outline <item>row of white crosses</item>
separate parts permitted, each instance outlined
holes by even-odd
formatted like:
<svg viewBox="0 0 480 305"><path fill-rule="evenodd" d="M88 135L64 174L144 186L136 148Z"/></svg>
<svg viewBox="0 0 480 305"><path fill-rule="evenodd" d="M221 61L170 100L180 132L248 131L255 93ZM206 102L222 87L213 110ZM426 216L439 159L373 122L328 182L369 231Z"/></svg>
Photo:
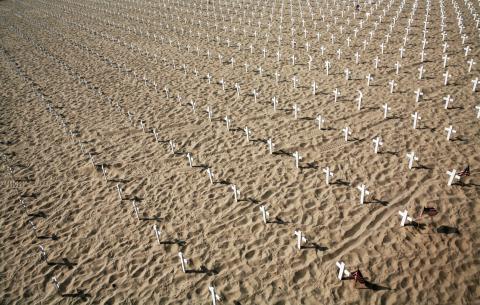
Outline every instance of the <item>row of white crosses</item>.
<svg viewBox="0 0 480 305"><path fill-rule="evenodd" d="M186 267L190 261L184 257L182 252L179 252L178 256L179 255L181 263L182 271L187 272ZM158 243L161 244L160 238L161 234L161 230L155 224L153 227L156 238ZM132 203L137 219L140 219L138 207L136 201L132 199ZM46 251L44 247L40 245L39 247L42 259L43 260L47 260L47 255ZM56 277L52 277L51 281L58 291L60 291L60 285ZM116 187L120 200L124 199L123 198L123 194L122 189L118 183ZM214 292L214 287L209 288L212 293L212 298L219 301L220 297ZM32 227L36 231L36 227L31 221ZM92 154L89 154L91 161L93 162ZM130 114L128 111L128 115L130 119ZM49 106L48 109L53 110ZM60 116L56 116L57 120ZM104 176L105 176L105 172L103 171ZM103 170L103 165L101 169ZM215 300L214 303L215 305Z"/></svg>
<svg viewBox="0 0 480 305"><path fill-rule="evenodd" d="M447 137L448 140L449 136L452 131L455 132L454 130L451 130L451 126L448 130L449 135ZM378 144L377 145L376 143L375 148L376 146L375 151L379 150L378 149ZM297 167L298 165L298 160L296 163ZM417 92L417 98L418 100L418 95L419 95ZM377 141L376 140L378 141L379 140L377 139L373 141ZM358 99L361 100L361 97ZM248 133L247 131L247 135L248 137ZM387 106L386 109L384 110L387 110ZM415 122L414 125L416 125ZM296 108L295 106L294 109Z"/></svg>
<svg viewBox="0 0 480 305"><path fill-rule="evenodd" d="M361 101L360 99L359 102Z"/></svg>

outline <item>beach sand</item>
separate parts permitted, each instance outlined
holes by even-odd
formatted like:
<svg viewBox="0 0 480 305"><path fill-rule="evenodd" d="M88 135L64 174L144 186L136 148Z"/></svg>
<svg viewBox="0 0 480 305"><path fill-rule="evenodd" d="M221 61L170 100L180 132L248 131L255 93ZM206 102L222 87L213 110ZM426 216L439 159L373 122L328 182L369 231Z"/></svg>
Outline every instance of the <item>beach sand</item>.
<svg viewBox="0 0 480 305"><path fill-rule="evenodd" d="M388 1L362 5L356 14L351 2L231 1L52 1L0 0L0 160L0 229L0 304L212 304L208 286L214 285L224 304L479 304L480 290L479 220L480 212L480 120L476 118L480 86L472 93L472 80L480 75L480 36L472 12L480 9L477 2L443 2L448 63L444 69L440 2ZM370 284L368 289L356 289L353 280L338 280L337 261L343 261L350 272L359 269ZM447 171L462 171L469 164L472 174L449 187ZM419 225L401 227L399 212L406 209ZM420 61L426 10L428 17L424 63ZM301 230L308 241L298 250L294 230ZM419 218L423 207L435 207L439 215ZM406 154L413 151L420 158L409 171ZM361 205L359 184L365 184L371 193ZM190 260L185 274L180 267L179 251ZM267 206L271 221L264 225L259 207ZM411 23L403 57L399 56L410 17ZM323 169L328 166L335 175L327 186ZM372 140L380 135L383 145L375 155ZM457 131L448 142L445 129L451 125ZM238 203L233 198L232 183L241 191ZM421 116L417 129L412 129L414 111ZM463 18L464 29L460 35L456 8ZM347 125L353 131L346 143L342 131ZM454 99L446 110L442 99L449 94ZM298 152L302 157L297 170L292 154ZM358 89L363 93L361 110L357 110ZM39 245L44 247L49 258L42 262ZM153 230L154 224L161 229L159 245ZM417 104L414 91L421 88L423 98ZM318 129L317 115L326 119L322 130ZM268 152L267 139L275 144L273 155ZM194 156L193 168L188 165L186 152ZM206 168L214 171L213 185L208 179ZM448 85L444 86L444 71L451 73ZM392 79L398 84L392 94L388 83ZM478 62L468 73L468 59ZM293 113L295 103L301 109L296 120ZM385 102L390 108L387 119L383 118ZM250 141L245 137L244 127L251 129ZM365 77L370 73L374 77L369 87ZM274 95L279 102L275 112L272 105ZM350 80L345 79L344 69L351 70ZM317 82L316 96L312 94L312 82ZM206 112L208 106L213 110L211 122ZM331 61L328 76L323 62ZM227 131L225 115L233 121ZM418 69L423 65L425 72L420 80ZM397 75L394 66L397 61L402 65ZM292 77L298 77L297 89L293 87ZM332 91L341 91L336 103ZM124 192L120 201L117 184ZM177 144L173 154L169 142ZM51 282L56 277L60 290ZM375 70L375 56L381 60ZM190 101L197 102L193 113ZM464 47L472 48L466 57ZM138 206L138 219L132 205ZM462 34L469 36L462 45Z"/></svg>

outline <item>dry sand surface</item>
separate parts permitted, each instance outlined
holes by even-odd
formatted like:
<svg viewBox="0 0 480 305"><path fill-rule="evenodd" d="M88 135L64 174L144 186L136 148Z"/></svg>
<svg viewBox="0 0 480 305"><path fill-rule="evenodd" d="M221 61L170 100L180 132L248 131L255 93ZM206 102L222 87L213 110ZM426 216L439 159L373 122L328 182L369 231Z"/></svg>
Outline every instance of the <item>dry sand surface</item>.
<svg viewBox="0 0 480 305"><path fill-rule="evenodd" d="M398 0L361 3L358 13L351 1L322 1L182 0L138 1L0 0L0 304L212 304L210 285L225 304L479 304L480 290L480 173L480 84L472 90L480 74L480 2L465 0L428 1ZM360 270L368 282L365 290L345 275L339 281L336 262L344 262L348 271ZM456 176L450 187L448 171L460 172L469 164L471 176ZM406 210L414 220L401 227L399 211ZM423 207L436 208L438 215L420 217ZM361 205L359 186L364 184L370 192ZM407 154L413 152L418 158L409 170ZM375 155L373 141L379 136L383 144ZM178 252L189 258L183 273ZM328 167L334 173L327 185L324 170ZM268 222L264 224L260 207L268 209ZM305 237L298 250L295 230ZM416 112L421 118L414 130L412 115ZM346 126L352 131L345 142L343 130ZM457 130L447 141L447 127ZM294 153L302 156L296 169ZM270 154L267 139L276 144ZM235 201L232 186L240 191ZM417 88L424 93L416 102ZM325 119L321 129L316 118ZM212 184L206 170L213 171ZM445 110L445 97L452 98ZM390 109L384 119L384 104ZM389 82L397 84L391 93ZM274 111L272 99L279 100ZM194 159L190 167L187 154ZM153 226L159 229L158 241ZM295 119L294 107L300 108ZM450 76L444 84L446 70Z"/></svg>

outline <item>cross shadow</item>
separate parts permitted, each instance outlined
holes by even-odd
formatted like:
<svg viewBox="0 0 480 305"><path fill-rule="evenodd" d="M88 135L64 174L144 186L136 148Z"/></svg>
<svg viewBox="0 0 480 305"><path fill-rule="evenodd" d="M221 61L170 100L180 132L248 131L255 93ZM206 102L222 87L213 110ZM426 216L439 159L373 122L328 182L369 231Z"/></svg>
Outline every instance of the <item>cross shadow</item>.
<svg viewBox="0 0 480 305"><path fill-rule="evenodd" d="M302 166L300 164L299 168L302 169L318 169L318 164L317 166L315 161L307 163L306 164Z"/></svg>
<svg viewBox="0 0 480 305"><path fill-rule="evenodd" d="M117 178L112 178L107 180L110 182L119 183L127 183L131 181L131 179Z"/></svg>
<svg viewBox="0 0 480 305"><path fill-rule="evenodd" d="M389 116L385 119L387 120L390 120L401 119L401 117L396 115L391 115L393 116Z"/></svg>
<svg viewBox="0 0 480 305"><path fill-rule="evenodd" d="M279 217L278 216L273 220L267 220L267 224L269 223L273 224L277 224L282 225L288 224L289 223L283 220Z"/></svg>
<svg viewBox="0 0 480 305"><path fill-rule="evenodd" d="M177 239L173 239L171 240L161 241L160 244L167 245L171 245L175 244L182 247L186 245L186 241L181 240Z"/></svg>
<svg viewBox="0 0 480 305"><path fill-rule="evenodd" d="M143 201L143 198L141 197L136 196L138 195L128 195L130 196L125 196L124 200L130 200L128 201L135 200L136 202L140 202Z"/></svg>
<svg viewBox="0 0 480 305"><path fill-rule="evenodd" d="M430 167L428 167L424 165L419 164L421 165L413 166L412 165L412 169L420 169L429 170L433 169Z"/></svg>
<svg viewBox="0 0 480 305"><path fill-rule="evenodd" d="M413 221L404 225L406 226L404 227L413 227L414 229L421 230L425 229L426 225L427 224L421 223L419 223L415 221Z"/></svg>
<svg viewBox="0 0 480 305"><path fill-rule="evenodd" d="M460 232L457 228L449 226L442 225L437 228L436 229L437 233L446 234L446 235L453 234L460 234Z"/></svg>
<svg viewBox="0 0 480 305"><path fill-rule="evenodd" d="M468 143L468 140L459 136L456 137L450 140L453 142L457 142Z"/></svg>
<svg viewBox="0 0 480 305"><path fill-rule="evenodd" d="M200 171L204 171L204 170L208 169L209 166L205 164L200 164L198 165L194 165L191 167L196 168L200 168Z"/></svg>
<svg viewBox="0 0 480 305"><path fill-rule="evenodd" d="M152 220L157 221L161 221L161 218L158 216L152 216L148 217L141 217L140 220L146 221L150 221Z"/></svg>
<svg viewBox="0 0 480 305"><path fill-rule="evenodd" d="M53 234L49 236L47 235L40 235L36 237L39 239L50 239L55 241L59 239L59 237L55 234Z"/></svg>
<svg viewBox="0 0 480 305"><path fill-rule="evenodd" d="M423 130L430 130L428 131L435 132L436 130L436 128L432 128L425 126L424 127L420 127L416 129Z"/></svg>
<svg viewBox="0 0 480 305"><path fill-rule="evenodd" d="M20 195L20 197L25 198L27 197L36 198L41 194L39 193L27 193Z"/></svg>
<svg viewBox="0 0 480 305"><path fill-rule="evenodd" d="M399 153L400 152L394 151L380 151L379 154L386 154L393 155L398 157Z"/></svg>
<svg viewBox="0 0 480 305"><path fill-rule="evenodd" d="M321 128L322 131L327 131L338 130L335 128L331 127L327 127L325 128Z"/></svg>
<svg viewBox="0 0 480 305"><path fill-rule="evenodd" d="M322 246L315 242L312 242L306 245L301 246L301 249L310 250L315 250L315 252L322 252L328 250L328 247Z"/></svg>
<svg viewBox="0 0 480 305"><path fill-rule="evenodd" d="M27 216L35 218L46 218L47 216L48 215L44 212L42 211L38 211L40 212L32 213L27 214Z"/></svg>
<svg viewBox="0 0 480 305"><path fill-rule="evenodd" d="M62 297L69 298L78 298L82 300L83 301L87 301L88 298L91 298L91 295L88 293L84 293L86 292L82 289L77 289L77 292L73 293L68 293L62 294Z"/></svg>
<svg viewBox="0 0 480 305"><path fill-rule="evenodd" d="M226 180L217 180L219 181L214 181L214 184L231 185L232 183L230 181Z"/></svg>
<svg viewBox="0 0 480 305"><path fill-rule="evenodd" d="M66 258L62 258L62 260L57 262L51 261L47 262L48 265L53 266L65 266L69 268L67 269L74 269L72 268L78 264L76 263L71 262Z"/></svg>
<svg viewBox="0 0 480 305"><path fill-rule="evenodd" d="M374 198L370 201L366 201L363 203L370 204L368 203L373 203L380 204L384 206L388 206L386 205L390 202L386 201L384 201Z"/></svg>
<svg viewBox="0 0 480 305"><path fill-rule="evenodd" d="M205 266L203 265L197 270L193 269L189 270L185 270L185 273L201 274L205 274L209 276L217 275L219 272L220 271L216 268L209 269Z"/></svg>
<svg viewBox="0 0 480 305"><path fill-rule="evenodd" d="M285 155L290 157L291 155L292 154L286 151L281 149L273 152L272 153L272 154L277 155Z"/></svg>
<svg viewBox="0 0 480 305"><path fill-rule="evenodd" d="M389 290L393 290L390 287L382 286L378 284L369 281L365 281L365 285L366 289L368 289L374 291Z"/></svg>
<svg viewBox="0 0 480 305"><path fill-rule="evenodd" d="M347 186L351 185L347 182L340 179L338 179L332 182L330 182L330 184L337 185Z"/></svg>

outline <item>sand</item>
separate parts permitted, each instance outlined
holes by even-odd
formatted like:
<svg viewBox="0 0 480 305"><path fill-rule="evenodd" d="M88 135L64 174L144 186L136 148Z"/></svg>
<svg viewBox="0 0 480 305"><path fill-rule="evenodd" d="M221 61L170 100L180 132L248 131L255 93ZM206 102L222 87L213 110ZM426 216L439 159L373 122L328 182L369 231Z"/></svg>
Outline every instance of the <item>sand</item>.
<svg viewBox="0 0 480 305"><path fill-rule="evenodd" d="M480 38L474 15L480 8L476 2L381 1L373 4L362 3L357 14L350 2L158 1L50 1L0 0L0 159L0 229L0 304L211 304L209 285L214 285L224 304L479 304L480 290L479 217L480 120L476 118L480 86L473 93L471 81L480 75ZM369 283L368 289L356 289L353 280L338 280L336 262L343 261L349 271L360 270ZM468 163L472 174L447 187L448 170L462 171ZM406 209L417 224L401 227L398 212ZM297 250L294 230L301 230L308 240ZM425 13L428 17L424 63L421 58ZM423 207L435 207L439 215L419 218ZM365 184L371 194L360 204L359 184ZM406 154L414 151L419 157L410 171ZM180 267L179 251L190 260L185 274ZM259 207L267 206L271 221L264 225ZM327 186L323 169L328 166L335 175ZM380 135L383 145L375 155L372 140ZM446 41L442 41L441 4L445 18ZM451 125L457 131L448 142L445 129ZM421 116L417 129L412 129L414 111ZM233 199L232 183L241 191L238 202ZM353 131L346 143L342 131L347 125ZM454 99L446 110L442 99L449 94ZM302 157L297 170L292 154L297 151ZM161 229L159 245L152 229L155 224ZM417 104L414 91L420 88L424 95ZM358 89L363 95L361 110L357 110ZM460 35L457 14L462 15L464 28ZM214 171L213 185L206 174L207 167ZM318 127L317 115L326 119L321 131ZM275 144L273 155L268 152L267 139ZM443 74L447 69L451 77L445 87ZM44 247L48 257L42 261L39 246ZM274 95L280 101L275 112L272 105ZM390 108L387 119L383 118L385 102ZM193 167L188 166L187 153L194 157ZM388 83L391 79L397 84L392 94ZM301 109L296 120L293 111L295 104ZM411 17L407 44L403 39ZM468 59L477 62L468 73ZM425 71L422 80L417 76L422 65ZM351 70L350 80L345 79L344 69ZM250 142L245 136L245 127L251 130ZM331 61L328 76L323 62ZM316 95L312 94L312 82L317 82ZM374 77L369 86L365 77L370 74ZM336 103L332 91L341 91ZM444 69L443 54L450 56ZM214 110L210 121L205 109ZM398 75L394 66L397 61L401 64ZM120 200L116 185L124 192ZM225 116L232 120L228 130ZM375 56L381 60L375 70ZM299 78L294 89L292 77Z"/></svg>

